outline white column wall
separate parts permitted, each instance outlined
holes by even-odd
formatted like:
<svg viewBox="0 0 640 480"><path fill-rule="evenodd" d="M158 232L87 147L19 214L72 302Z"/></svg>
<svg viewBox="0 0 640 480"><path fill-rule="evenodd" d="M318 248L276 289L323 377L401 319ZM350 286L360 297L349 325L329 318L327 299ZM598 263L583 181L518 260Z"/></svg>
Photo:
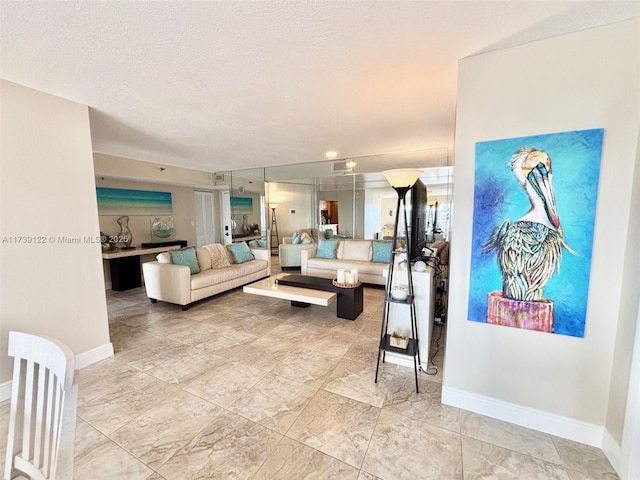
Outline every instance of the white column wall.
<svg viewBox="0 0 640 480"><path fill-rule="evenodd" d="M113 352L109 337L100 243L85 242L83 237L96 236L99 232L88 107L5 81L0 81L1 114L0 218L0 387L11 380L12 361L7 355L8 330L16 330L55 337L68 345L79 358L79 367L108 356ZM81 243L65 243L60 237L81 238ZM2 389L0 398L9 393Z"/></svg>
<svg viewBox="0 0 640 480"><path fill-rule="evenodd" d="M616 340L618 330L631 331L636 318L624 312L634 311L638 303L637 294L623 294L624 269L628 249L638 247L630 244L629 231L634 169L637 165L638 138L640 123L640 18L464 59L460 63L458 93L454 198L456 203L452 229L449 318L443 393L443 402L602 447L610 401L624 407L625 383L612 390L615 347L621 359L615 363L616 377L628 379L633 337ZM601 127L605 128L585 337L576 338L471 322L467 321L472 228L475 143L481 141ZM619 434L614 434L614 441L620 442Z"/></svg>

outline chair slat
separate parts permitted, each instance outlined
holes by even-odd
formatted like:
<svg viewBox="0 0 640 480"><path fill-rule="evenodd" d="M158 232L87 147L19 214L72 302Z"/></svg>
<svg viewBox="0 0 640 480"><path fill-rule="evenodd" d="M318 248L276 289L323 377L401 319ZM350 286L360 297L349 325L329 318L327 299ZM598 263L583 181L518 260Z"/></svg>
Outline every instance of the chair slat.
<svg viewBox="0 0 640 480"><path fill-rule="evenodd" d="M52 452L52 439L54 423L53 417L54 405L54 398L57 388L55 375L50 375L48 384L47 401L46 425L45 434L45 442L44 444L45 456L42 469L47 475L50 470L50 464Z"/></svg>
<svg viewBox="0 0 640 480"><path fill-rule="evenodd" d="M23 443L21 455L24 460L31 461L32 457L31 443L32 439L33 417L33 402L34 366L34 362L27 359L27 364L25 381L24 406Z"/></svg>
<svg viewBox="0 0 640 480"><path fill-rule="evenodd" d="M42 464L42 444L43 442L42 433L44 421L43 415L45 412L45 408L44 401L46 385L46 379L48 371L49 370L41 366L38 370L38 377L37 400L36 415L35 434L34 441L35 441L33 462L35 466L39 468Z"/></svg>

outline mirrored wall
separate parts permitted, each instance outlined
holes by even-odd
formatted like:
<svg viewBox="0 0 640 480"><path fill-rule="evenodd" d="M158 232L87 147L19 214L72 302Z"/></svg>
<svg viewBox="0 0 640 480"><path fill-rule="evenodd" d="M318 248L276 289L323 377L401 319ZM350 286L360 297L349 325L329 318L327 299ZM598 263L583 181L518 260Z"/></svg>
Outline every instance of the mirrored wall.
<svg viewBox="0 0 640 480"><path fill-rule="evenodd" d="M421 179L427 188L429 214L425 232L427 239L450 238L450 221L453 169L448 149L440 148L392 154L375 155L350 159L332 160L222 172L224 176L223 183L229 185L232 225L234 239L262 238L268 240L275 246L298 230L330 231L333 236L344 238L384 238L394 227L397 195L380 172L397 168L420 168L425 171Z"/></svg>

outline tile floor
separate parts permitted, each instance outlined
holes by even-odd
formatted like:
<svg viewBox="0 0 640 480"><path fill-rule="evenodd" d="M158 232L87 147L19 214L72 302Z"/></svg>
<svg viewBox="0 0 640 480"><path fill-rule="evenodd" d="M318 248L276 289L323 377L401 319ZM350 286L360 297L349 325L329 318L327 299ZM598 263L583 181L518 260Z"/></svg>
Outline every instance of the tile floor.
<svg viewBox="0 0 640 480"><path fill-rule="evenodd" d="M383 295L383 289L365 288L365 311L355 322L335 318L335 307L293 308L285 301L247 295L238 289L199 303L184 313L174 305L149 303L142 289L108 293L109 321L115 356L78 372L79 398L76 444L75 480L275 479L350 479L357 480L450 479L548 479L581 480L618 478L600 450L440 404L444 333L433 361L438 371L435 375L420 374L420 395L415 394L412 370L390 364L383 365L378 385L373 383ZM4 463L8 403L0 404L0 452ZM442 332L436 326L433 345Z"/></svg>

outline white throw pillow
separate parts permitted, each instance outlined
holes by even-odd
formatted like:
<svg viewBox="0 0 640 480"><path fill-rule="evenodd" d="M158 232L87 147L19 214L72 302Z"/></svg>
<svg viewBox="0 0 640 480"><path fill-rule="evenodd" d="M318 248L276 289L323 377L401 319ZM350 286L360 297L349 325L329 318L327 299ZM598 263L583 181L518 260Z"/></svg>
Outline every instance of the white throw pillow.
<svg viewBox="0 0 640 480"><path fill-rule="evenodd" d="M162 252L157 255L156 258L159 263L166 263L170 264L173 263L172 260L171 254L168 252Z"/></svg>
<svg viewBox="0 0 640 480"><path fill-rule="evenodd" d="M347 260L371 261L372 251L371 240L344 240L340 242L340 247L338 250L338 259Z"/></svg>
<svg viewBox="0 0 640 480"><path fill-rule="evenodd" d="M306 232L302 232L300 236L301 242L299 243L305 244L309 244L313 243L313 241L310 235Z"/></svg>

